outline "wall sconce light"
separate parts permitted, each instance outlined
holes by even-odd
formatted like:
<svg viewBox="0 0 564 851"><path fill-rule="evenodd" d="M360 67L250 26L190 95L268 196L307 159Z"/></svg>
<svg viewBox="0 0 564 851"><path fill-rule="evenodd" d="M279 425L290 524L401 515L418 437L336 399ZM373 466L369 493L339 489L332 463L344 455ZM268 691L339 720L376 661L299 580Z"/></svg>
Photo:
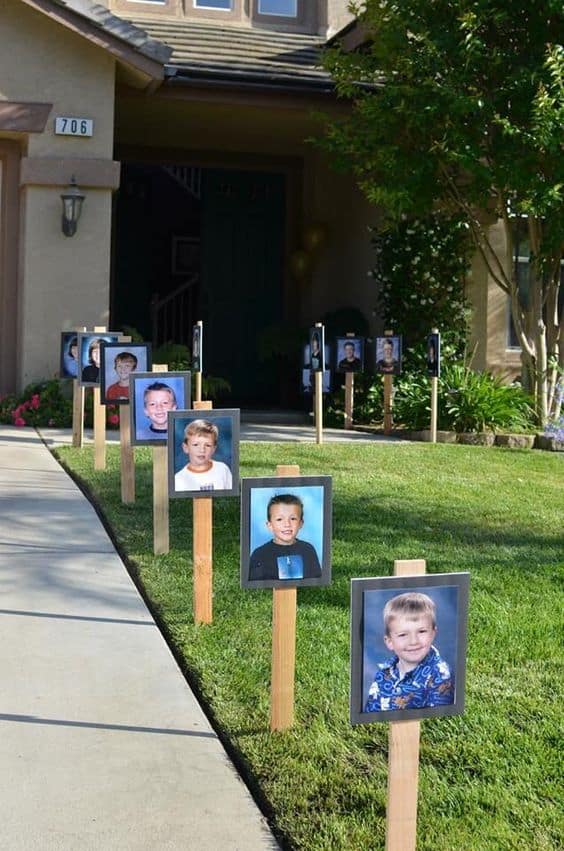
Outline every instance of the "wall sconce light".
<svg viewBox="0 0 564 851"><path fill-rule="evenodd" d="M77 229L78 220L80 216L85 195L80 190L73 175L66 192L62 193L61 197L63 205L62 222L62 230L65 236L69 237L74 235Z"/></svg>

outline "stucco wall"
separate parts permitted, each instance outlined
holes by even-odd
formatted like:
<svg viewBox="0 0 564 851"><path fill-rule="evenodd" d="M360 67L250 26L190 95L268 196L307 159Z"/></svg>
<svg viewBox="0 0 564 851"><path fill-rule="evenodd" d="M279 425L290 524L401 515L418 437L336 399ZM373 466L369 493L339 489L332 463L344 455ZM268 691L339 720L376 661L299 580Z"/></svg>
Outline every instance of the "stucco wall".
<svg viewBox="0 0 564 851"><path fill-rule="evenodd" d="M353 15L348 10L349 0L327 0L327 21L328 25L327 32L328 37L332 36L353 19Z"/></svg>
<svg viewBox="0 0 564 851"><path fill-rule="evenodd" d="M487 370L505 375L512 379L521 373L521 358L519 349L510 349L508 345L509 317L509 306L508 297L501 289L489 272L480 255L476 254L473 261L471 274L467 288L467 295L472 307L471 333L470 338L471 349L475 351L473 365L476 369ZM497 223L490 227L489 238L499 257L505 257L505 238L502 223Z"/></svg>
<svg viewBox="0 0 564 851"><path fill-rule="evenodd" d="M60 329L81 325L105 324L108 315L111 217L111 187L88 187L81 181L93 168L81 170L81 161L111 161L113 146L114 60L99 48L38 12L12 0L5 0L0 7L0 100L16 102L49 102L53 107L43 133L16 134L28 165L28 179L21 189L20 259L19 274L19 345L18 386L53 375L57 369ZM76 236L67 239L61 232L61 194L71 177L71 171L61 179L56 162L72 158L77 181L87 196ZM54 119L56 115L94 118L94 135L90 138L55 136Z"/></svg>

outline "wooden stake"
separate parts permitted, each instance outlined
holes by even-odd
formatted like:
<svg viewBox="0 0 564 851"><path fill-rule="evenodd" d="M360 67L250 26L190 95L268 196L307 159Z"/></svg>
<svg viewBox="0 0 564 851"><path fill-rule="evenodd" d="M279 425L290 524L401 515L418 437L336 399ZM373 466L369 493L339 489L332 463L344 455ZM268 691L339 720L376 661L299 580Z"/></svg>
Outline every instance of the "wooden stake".
<svg viewBox="0 0 564 851"><path fill-rule="evenodd" d="M121 483L121 495L122 503L129 504L135 502L135 476L134 453L131 444L131 429L128 405L119 405L120 434L120 461ZM119 336L119 342L126 344L131 343L131 336Z"/></svg>
<svg viewBox="0 0 564 851"><path fill-rule="evenodd" d="M315 397L314 401L315 417L316 439L317 444L323 444L323 372L318 371L314 373L314 393Z"/></svg>
<svg viewBox="0 0 564 851"><path fill-rule="evenodd" d="M169 509L168 486L168 472L167 467L168 451L166 445L152 447L153 457L153 522L154 554L165 554L169 552ZM158 373L168 372L167 364L153 364L152 371Z"/></svg>
<svg viewBox="0 0 564 851"><path fill-rule="evenodd" d="M297 592L296 587L273 589L272 650L271 694L271 731L283 730L292 726L294 721L294 698ZM299 465L278 465L276 471L278 476L300 476Z"/></svg>
<svg viewBox="0 0 564 851"><path fill-rule="evenodd" d="M431 379L431 417L430 438L432 443L437 443L437 425L438 403L438 378L434 375Z"/></svg>
<svg viewBox="0 0 564 851"><path fill-rule="evenodd" d="M134 451L131 445L131 428L129 410L125 416L124 410L128 407L122 405L120 408L120 443L121 495L122 503L127 504L135 503L135 472Z"/></svg>
<svg viewBox="0 0 564 851"><path fill-rule="evenodd" d="M213 617L213 498L193 498L193 606L195 623L211 624ZM194 401L194 410L212 410L212 401Z"/></svg>
<svg viewBox="0 0 564 851"><path fill-rule="evenodd" d="M72 442L73 447L82 448L83 444L84 424L84 402L85 396L84 392L85 388L79 385L79 381L76 377L73 381L73 409Z"/></svg>
<svg viewBox="0 0 564 851"><path fill-rule="evenodd" d="M420 721L415 721L390 722L389 730L388 777L388 790L386 832L386 851L415 851L416 847L418 778L419 764ZM394 574L398 576L407 576L420 575L426 573L426 562L422 558L413 560L395 560L394 565Z"/></svg>
<svg viewBox="0 0 564 851"><path fill-rule="evenodd" d="M72 436L72 446L78 448L82 448L83 444L84 426L84 410L85 388L79 385L78 375L73 381L73 403ZM78 334L87 330L85 326L81 326L74 329ZM78 358L78 370L80 367L80 358Z"/></svg>
<svg viewBox="0 0 564 851"><path fill-rule="evenodd" d="M99 384L93 388L93 419L94 441L94 470L106 470L106 414L105 407L100 404L100 386ZM106 326L94 326L94 333L106 333Z"/></svg>
<svg viewBox="0 0 564 851"><path fill-rule="evenodd" d="M393 376L390 374L384 374L384 434L390 434L392 430L392 411L393 389Z"/></svg>
<svg viewBox="0 0 564 851"><path fill-rule="evenodd" d="M352 429L353 425L354 392L354 373L348 371L345 375L345 417L344 426L346 430ZM354 332L347 332L346 336L352 338L356 336Z"/></svg>
<svg viewBox="0 0 564 851"><path fill-rule="evenodd" d="M195 387L194 402L198 402L198 403L202 401L202 376L201 372L196 372L194 377L195 379Z"/></svg>
<svg viewBox="0 0 564 851"><path fill-rule="evenodd" d="M392 430L392 416L393 394L393 374L384 374L384 434L390 434ZM389 337L393 336L393 331L389 330L384 331L384 335Z"/></svg>
<svg viewBox="0 0 564 851"><path fill-rule="evenodd" d="M432 443L437 443L437 429L438 407L438 376L431 376L431 411L430 438ZM438 334L438 328L432 328L432 334ZM434 356L438 356L436 352Z"/></svg>
<svg viewBox="0 0 564 851"><path fill-rule="evenodd" d="M347 430L352 429L353 423L354 388L354 373L348 372L345 376L345 421L344 425Z"/></svg>

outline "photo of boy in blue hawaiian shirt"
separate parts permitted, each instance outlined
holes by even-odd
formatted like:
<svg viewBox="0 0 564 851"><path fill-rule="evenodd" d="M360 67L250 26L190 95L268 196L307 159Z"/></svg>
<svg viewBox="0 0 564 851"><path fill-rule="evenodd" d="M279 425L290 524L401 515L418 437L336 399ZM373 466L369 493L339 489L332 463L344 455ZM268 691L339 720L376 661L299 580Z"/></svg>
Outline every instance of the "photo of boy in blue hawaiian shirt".
<svg viewBox="0 0 564 851"><path fill-rule="evenodd" d="M452 704L455 697L454 678L449 667L433 644L437 634L436 607L432 599L426 594L415 592L406 592L389 599L383 610L384 632L384 644L394 655L379 665L369 690L364 712L374 712L403 709L415 709Z"/></svg>

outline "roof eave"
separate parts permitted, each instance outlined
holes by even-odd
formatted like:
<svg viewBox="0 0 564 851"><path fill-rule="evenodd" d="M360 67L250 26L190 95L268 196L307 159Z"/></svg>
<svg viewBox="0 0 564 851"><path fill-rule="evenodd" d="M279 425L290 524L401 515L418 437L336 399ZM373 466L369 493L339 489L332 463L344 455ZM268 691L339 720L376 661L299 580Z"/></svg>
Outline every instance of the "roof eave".
<svg viewBox="0 0 564 851"><path fill-rule="evenodd" d="M110 13L104 7L100 7L105 16L105 25L78 11L60 0L19 0L23 3L41 13L111 54L117 62L144 78L146 85L150 87L164 79L164 67L166 62L173 52L167 45L147 38L144 32ZM119 29L123 25L124 35L120 35ZM132 43L138 35L138 44Z"/></svg>

